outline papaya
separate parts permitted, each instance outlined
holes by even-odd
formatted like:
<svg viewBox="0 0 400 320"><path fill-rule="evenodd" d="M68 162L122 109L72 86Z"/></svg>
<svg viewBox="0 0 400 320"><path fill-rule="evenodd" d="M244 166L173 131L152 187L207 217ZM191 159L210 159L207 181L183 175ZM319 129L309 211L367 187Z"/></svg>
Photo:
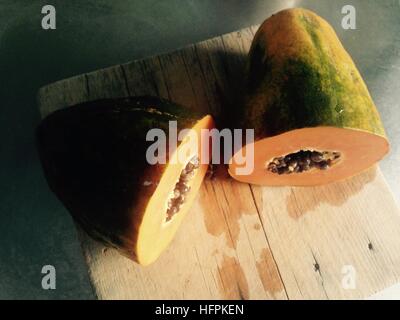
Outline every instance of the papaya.
<svg viewBox="0 0 400 320"><path fill-rule="evenodd" d="M246 70L243 101L240 105L238 127L254 129L254 141L239 148L231 159L228 172L237 180L254 184L275 186L292 185L304 186L325 184L350 177L370 167L382 158L389 150L389 144L378 111L364 82L352 59L344 48L335 32L328 22L311 11L299 8L294 8L281 11L264 21L256 32L249 52ZM242 163L234 159L239 155L252 158L254 166L249 174L236 174Z"/></svg>
<svg viewBox="0 0 400 320"><path fill-rule="evenodd" d="M213 118L209 115L198 114L166 100L144 96L102 100L83 103L57 111L44 118L37 128L36 135L37 147L46 178L51 189L68 210L76 222L93 238L117 249L124 255L142 265L147 265L153 262L169 244L194 200L208 168L207 160L202 158L201 148L209 148L209 141L201 141L200 130L214 127ZM147 133L154 128L161 129L169 140L169 124L172 120L176 122L177 130L192 129L193 134L186 133L175 148L168 147L155 150L154 154L159 157L164 153L165 161L149 161L148 152L156 139L146 139ZM179 161L171 161L180 151ZM180 152L185 147L188 152Z"/></svg>

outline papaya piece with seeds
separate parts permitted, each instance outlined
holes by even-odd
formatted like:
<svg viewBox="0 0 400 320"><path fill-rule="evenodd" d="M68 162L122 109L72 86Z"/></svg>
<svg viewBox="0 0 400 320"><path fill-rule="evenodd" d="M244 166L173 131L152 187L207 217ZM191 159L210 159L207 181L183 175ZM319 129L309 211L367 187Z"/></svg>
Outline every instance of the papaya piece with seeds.
<svg viewBox="0 0 400 320"><path fill-rule="evenodd" d="M233 157L229 169L230 174L239 181L263 185L318 185L344 179L354 175L370 167L385 156L389 149L389 144L378 112L365 84L350 55L346 52L332 27L323 19L311 11L299 8L283 10L267 19L256 32L249 54L246 91L238 127L254 129L255 141L238 150L238 155L247 155L249 161L254 161L254 169L250 174L240 175L235 172L244 165ZM303 164L299 167L291 165L286 157L293 157ZM254 158L252 152L249 148L254 148Z"/></svg>
<svg viewBox="0 0 400 320"><path fill-rule="evenodd" d="M209 141L201 141L200 130L214 127L212 116L198 114L168 101L153 97L132 97L118 99L109 99L85 103L57 111L46 117L37 128L37 145L46 177L50 187L78 223L88 234L106 244L117 248L121 253L143 265L147 265L153 262L169 244L194 200L209 165L202 158L201 148L209 148ZM166 163L150 164L145 154L154 141L146 141L146 136L150 129L159 128L165 132L168 144L169 121L176 121L178 133L182 129L193 129L194 135L187 135L182 141L177 143L177 149L165 148ZM190 177L179 190L185 196L180 198L179 206L174 205L174 215L170 212L169 204L174 198L174 192L181 179L181 175L190 166ZM192 154L184 154L176 158L185 143L186 150L195 150ZM188 144L194 144L193 148L188 148Z"/></svg>

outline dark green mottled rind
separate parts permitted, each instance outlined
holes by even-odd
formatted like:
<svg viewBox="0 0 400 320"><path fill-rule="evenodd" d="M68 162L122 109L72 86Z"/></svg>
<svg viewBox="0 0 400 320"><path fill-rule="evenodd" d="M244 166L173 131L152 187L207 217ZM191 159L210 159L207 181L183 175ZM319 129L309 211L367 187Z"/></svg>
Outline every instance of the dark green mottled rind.
<svg viewBox="0 0 400 320"><path fill-rule="evenodd" d="M310 11L301 9L283 11L272 17L273 21L260 27L254 39L250 53L247 80L246 97L243 110L241 127L255 128L255 135L257 139L272 136L295 129L307 127L329 126L367 131L374 134L385 136L384 130L379 115L364 83L352 61L347 55L333 31L329 29L329 35L325 37L328 24ZM280 33L276 24L286 24L291 35ZM277 53L270 50L279 38L279 48L273 50L282 50ZM291 50L296 47L296 53L291 52L285 57L285 50ZM279 31L273 31L268 35L264 30L275 28Z"/></svg>
<svg viewBox="0 0 400 320"><path fill-rule="evenodd" d="M168 122L176 120L179 128L191 128L201 116L170 102L152 97L127 98L103 100L85 103L54 112L44 119L37 129L37 146L47 180L51 189L68 209L71 214L89 235L119 249L129 257L135 258L134 248L137 233L146 205L154 191L165 169L164 165L149 165L146 160L146 150L153 142L146 141L146 133L153 128L161 128L168 134ZM143 181L151 181L153 185L144 187Z"/></svg>

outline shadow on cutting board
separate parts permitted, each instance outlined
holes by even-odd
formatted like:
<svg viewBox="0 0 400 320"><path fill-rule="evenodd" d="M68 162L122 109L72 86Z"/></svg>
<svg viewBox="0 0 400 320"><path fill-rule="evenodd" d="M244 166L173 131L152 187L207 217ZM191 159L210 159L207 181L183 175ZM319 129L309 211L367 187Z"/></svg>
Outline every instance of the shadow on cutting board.
<svg viewBox="0 0 400 320"><path fill-rule="evenodd" d="M350 198L360 192L364 187L366 185L375 180L377 168L375 166L345 181L339 181L326 185L315 187L292 187L290 195L287 198L287 209L290 217L297 219L318 207L319 203L327 203L334 206L341 206ZM340 188L337 186L341 184ZM318 198L315 197L317 193Z"/></svg>

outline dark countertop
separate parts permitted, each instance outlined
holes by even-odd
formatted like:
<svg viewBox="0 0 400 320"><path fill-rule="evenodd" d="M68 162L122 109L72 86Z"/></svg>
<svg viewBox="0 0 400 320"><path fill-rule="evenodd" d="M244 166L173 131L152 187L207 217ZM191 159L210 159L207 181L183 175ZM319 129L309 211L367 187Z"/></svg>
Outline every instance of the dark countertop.
<svg viewBox="0 0 400 320"><path fill-rule="evenodd" d="M354 0L350 3L357 9L357 30L345 30L341 28L341 9L349 1L261 1L172 0L168 1L154 0L143 1L137 0L54 0L50 2L57 8L57 30L47 31L41 29L41 9L48 1L30 0L1 0L0 5L0 153L1 157L0 182L0 298L71 298L92 299L93 295L73 224L66 211L49 190L43 176L34 145L34 130L40 119L35 99L38 88L43 85L78 74L158 53L172 50L185 45L261 22L275 11L290 6L300 6L312 9L329 21L334 27L359 68L381 113L392 147L391 155L381 162L381 167L395 196L400 199L399 159L400 153L400 86L400 1L394 0ZM46 291L41 288L41 267L46 264L55 265L57 272L57 290Z"/></svg>

